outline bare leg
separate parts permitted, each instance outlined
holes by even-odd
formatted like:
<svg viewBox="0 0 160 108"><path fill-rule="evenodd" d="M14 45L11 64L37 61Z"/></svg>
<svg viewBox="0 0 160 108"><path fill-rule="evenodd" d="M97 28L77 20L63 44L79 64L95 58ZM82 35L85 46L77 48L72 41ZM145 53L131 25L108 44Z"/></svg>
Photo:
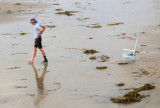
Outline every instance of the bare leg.
<svg viewBox="0 0 160 108"><path fill-rule="evenodd" d="M45 54L44 50L41 48L40 50L44 58L44 61L42 62L48 62L48 61Z"/></svg>
<svg viewBox="0 0 160 108"><path fill-rule="evenodd" d="M33 55L31 60L28 60L28 62L33 62L37 52L37 48L35 46L34 48Z"/></svg>
<svg viewBox="0 0 160 108"><path fill-rule="evenodd" d="M46 56L44 50L41 48L40 50L43 56Z"/></svg>

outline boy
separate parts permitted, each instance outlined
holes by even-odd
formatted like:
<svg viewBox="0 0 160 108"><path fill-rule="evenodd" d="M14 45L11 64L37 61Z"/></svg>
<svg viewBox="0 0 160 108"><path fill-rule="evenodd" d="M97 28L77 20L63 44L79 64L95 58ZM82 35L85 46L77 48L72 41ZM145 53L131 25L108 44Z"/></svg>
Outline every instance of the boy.
<svg viewBox="0 0 160 108"><path fill-rule="evenodd" d="M27 61L33 63L34 61L34 59L36 55L37 51L37 46L39 48L44 58L44 61L42 62L48 62L47 58L46 57L45 53L42 47L42 42L41 44L42 40L42 33L45 31L46 27L41 25L42 24L38 23L38 20L37 22L35 18L32 18L30 21L31 24L34 25L35 35L35 41L33 55L31 60L29 60Z"/></svg>

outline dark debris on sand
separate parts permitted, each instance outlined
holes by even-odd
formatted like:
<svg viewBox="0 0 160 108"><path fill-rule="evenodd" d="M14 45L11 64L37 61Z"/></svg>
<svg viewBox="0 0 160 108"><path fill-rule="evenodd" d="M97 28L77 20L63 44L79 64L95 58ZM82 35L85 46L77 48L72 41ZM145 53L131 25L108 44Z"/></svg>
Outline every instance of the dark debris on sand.
<svg viewBox="0 0 160 108"><path fill-rule="evenodd" d="M97 59L96 56L93 56L88 59L92 60L96 60Z"/></svg>
<svg viewBox="0 0 160 108"><path fill-rule="evenodd" d="M128 93L127 93L123 96L120 98L111 98L111 100L113 103L117 103L128 104L138 102L140 102L142 98L146 97L145 96L140 94L140 93L133 91Z"/></svg>
<svg viewBox="0 0 160 108"><path fill-rule="evenodd" d="M106 26L112 26L124 24L123 22L118 22L120 23L115 23L109 24Z"/></svg>
<svg viewBox="0 0 160 108"><path fill-rule="evenodd" d="M21 67L19 67L15 66L17 67L6 68L9 69L17 69Z"/></svg>
<svg viewBox="0 0 160 108"><path fill-rule="evenodd" d="M25 35L29 33L20 32L22 33L18 33L21 35Z"/></svg>
<svg viewBox="0 0 160 108"><path fill-rule="evenodd" d="M72 16L74 12L75 13L79 11L65 11L63 12L58 12L55 14L62 15Z"/></svg>
<svg viewBox="0 0 160 108"><path fill-rule="evenodd" d="M134 91L139 92L147 90L152 90L156 87L150 84L145 84L144 86L134 89Z"/></svg>
<svg viewBox="0 0 160 108"><path fill-rule="evenodd" d="M134 89L134 90L127 93L121 97L119 98L111 98L111 101L114 103L129 104L137 102L139 102L144 98L147 96L143 95L142 95L139 93L138 92L149 90L152 90L156 87L150 84L145 84L144 86Z"/></svg>
<svg viewBox="0 0 160 108"><path fill-rule="evenodd" d="M126 84L122 83L119 83L115 85L119 86L124 86Z"/></svg>
<svg viewBox="0 0 160 108"><path fill-rule="evenodd" d="M15 5L23 5L20 3L15 3Z"/></svg>
<svg viewBox="0 0 160 108"><path fill-rule="evenodd" d="M16 88L27 88L27 86L16 86Z"/></svg>
<svg viewBox="0 0 160 108"><path fill-rule="evenodd" d="M92 56L88 59L93 60L94 60L98 59L98 62L104 62L108 61L110 57L109 57L105 55L101 55L103 56L99 56L95 57L97 56Z"/></svg>
<svg viewBox="0 0 160 108"><path fill-rule="evenodd" d="M102 26L97 24L92 24L91 26L87 26L85 27L92 28L94 29L95 28L102 28Z"/></svg>
<svg viewBox="0 0 160 108"><path fill-rule="evenodd" d="M125 62L121 62L117 64L119 65L123 65L130 64Z"/></svg>
<svg viewBox="0 0 160 108"><path fill-rule="evenodd" d="M96 67L96 69L101 70L107 69L107 67L105 66L101 66L103 67Z"/></svg>
<svg viewBox="0 0 160 108"><path fill-rule="evenodd" d="M54 11L64 11L60 8L59 8Z"/></svg>
<svg viewBox="0 0 160 108"><path fill-rule="evenodd" d="M51 25L46 25L46 27L51 28L55 28L57 26Z"/></svg>
<svg viewBox="0 0 160 108"><path fill-rule="evenodd" d="M51 4L54 5L61 5L57 3L53 3L55 4Z"/></svg>
<svg viewBox="0 0 160 108"><path fill-rule="evenodd" d="M77 18L78 21L82 21L82 22L91 18Z"/></svg>
<svg viewBox="0 0 160 108"><path fill-rule="evenodd" d="M86 50L82 53L87 54L94 54L99 52L97 51L92 49L90 50Z"/></svg>
<svg viewBox="0 0 160 108"><path fill-rule="evenodd" d="M108 61L110 57L103 55L98 57L100 58L100 61L98 62L104 62Z"/></svg>

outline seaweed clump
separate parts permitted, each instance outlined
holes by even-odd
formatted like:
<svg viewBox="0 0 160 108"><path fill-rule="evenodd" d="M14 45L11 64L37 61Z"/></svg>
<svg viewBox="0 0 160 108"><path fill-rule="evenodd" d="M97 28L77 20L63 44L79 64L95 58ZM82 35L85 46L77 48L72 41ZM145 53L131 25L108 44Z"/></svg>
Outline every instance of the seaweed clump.
<svg viewBox="0 0 160 108"><path fill-rule="evenodd" d="M61 10L63 9L59 8L54 11L63 11Z"/></svg>
<svg viewBox="0 0 160 108"><path fill-rule="evenodd" d="M61 5L57 3L53 3L55 4L51 4L54 5Z"/></svg>
<svg viewBox="0 0 160 108"><path fill-rule="evenodd" d="M91 26L87 26L85 27L92 28L102 28L102 26L97 24L92 24Z"/></svg>
<svg viewBox="0 0 160 108"><path fill-rule="evenodd" d="M15 5L23 5L20 3L15 3Z"/></svg>
<svg viewBox="0 0 160 108"><path fill-rule="evenodd" d="M106 56L107 55L103 55L101 56L96 56L98 57L94 56L93 56L88 59L93 60L99 59L97 60L100 62L104 62L108 61L110 57Z"/></svg>
<svg viewBox="0 0 160 108"><path fill-rule="evenodd" d="M140 93L133 91L128 93L127 93L121 98L111 98L111 101L114 103L119 103L128 104L138 102L140 102L142 98L146 97L145 96L140 94Z"/></svg>
<svg viewBox="0 0 160 108"><path fill-rule="evenodd" d="M78 21L84 21L89 19L91 18L77 18Z"/></svg>
<svg viewBox="0 0 160 108"><path fill-rule="evenodd" d="M145 85L139 88L134 89L134 91L139 92L147 90L151 90L155 88L156 87L150 84L145 84Z"/></svg>
<svg viewBox="0 0 160 108"><path fill-rule="evenodd" d="M88 59L92 60L94 60L98 59L94 56L93 56Z"/></svg>
<svg viewBox="0 0 160 108"><path fill-rule="evenodd" d="M103 70L108 68L105 66L101 66L103 67L96 67L96 69Z"/></svg>
<svg viewBox="0 0 160 108"><path fill-rule="evenodd" d="M63 12L58 12L55 14L62 15L72 16L74 12L75 13L79 11L65 11Z"/></svg>
<svg viewBox="0 0 160 108"><path fill-rule="evenodd" d="M121 62L117 64L120 65L125 65L129 63Z"/></svg>
<svg viewBox="0 0 160 108"><path fill-rule="evenodd" d="M150 84L145 84L144 86L137 88L132 91L125 94L125 95L120 98L111 98L111 101L114 103L131 104L132 103L139 102L142 101L140 100L144 98L147 96L143 95L139 94L141 93L137 93L139 92L147 90L152 90L156 87Z"/></svg>
<svg viewBox="0 0 160 108"><path fill-rule="evenodd" d="M126 84L122 83L119 83L115 85L119 86L124 86Z"/></svg>
<svg viewBox="0 0 160 108"><path fill-rule="evenodd" d="M98 51L91 49L93 50L85 50L84 53L87 54L93 54L98 53Z"/></svg>
<svg viewBox="0 0 160 108"><path fill-rule="evenodd" d="M28 34L23 32L21 33L20 34L20 35L24 35Z"/></svg>
<svg viewBox="0 0 160 108"><path fill-rule="evenodd" d="M111 26L124 24L123 22L119 22L119 23L108 24L107 26Z"/></svg>
<svg viewBox="0 0 160 108"><path fill-rule="evenodd" d="M104 62L108 61L108 60L110 57L103 55L101 56L100 57L100 61L98 62Z"/></svg>
<svg viewBox="0 0 160 108"><path fill-rule="evenodd" d="M47 25L48 28L55 28L57 26L52 25L54 26L50 25Z"/></svg>

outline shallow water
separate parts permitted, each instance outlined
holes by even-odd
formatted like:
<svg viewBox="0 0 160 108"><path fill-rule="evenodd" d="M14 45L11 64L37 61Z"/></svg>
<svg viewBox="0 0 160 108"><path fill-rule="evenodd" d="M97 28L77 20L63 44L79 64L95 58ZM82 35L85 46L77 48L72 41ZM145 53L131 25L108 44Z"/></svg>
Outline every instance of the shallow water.
<svg viewBox="0 0 160 108"><path fill-rule="evenodd" d="M69 0L65 1L63 0L53 1L47 0L47 4L59 3L61 5L51 5L51 7L43 9L35 9L32 11L39 11L42 13L36 14L29 14L16 17L24 20L17 20L13 22L8 22L1 24L0 39L1 44L0 49L0 55L1 59L0 66L0 107L5 108L44 108L48 107L67 108L107 108L105 107L114 108L145 108L147 104L149 108L154 105L157 108L159 107L158 98L160 95L159 88L152 92L151 98L145 98L142 102L126 106L117 104L113 104L109 99L113 97L121 96L127 91L118 90L124 88L117 87L115 84L122 82L126 84L125 88L132 87L138 87L146 83L154 83L159 84L159 79L155 80L154 76L149 79L145 76L142 78L134 78L131 72L137 71L142 68L147 68L148 65L157 69L158 70L150 69L151 73L153 71L158 72L160 68L158 68L157 63L160 58L159 55L157 59L150 57L143 59L146 50L143 52L143 48L137 48L144 53L137 54L137 61L126 66L121 66L117 64L121 59L122 48L132 48L135 41L130 39L122 39L122 33L126 33L128 37L135 39L143 32L148 32L146 26L155 26L160 23L157 4L155 6L155 0L114 0L87 0L83 1L77 0ZM30 18L34 17L44 25L55 25L57 28L48 28L43 35L43 44L49 61L48 66L40 63L43 59L39 51L38 52L34 64L29 64L25 61L31 57L34 41L33 30L33 26L28 23ZM94 49L100 52L94 56L107 55L110 57L109 62L101 62L88 60L91 55L83 55L83 49ZM69 10L72 11L79 11L72 16L56 15L55 9L61 8L65 11ZM94 23L97 23L103 27L95 29L84 27ZM124 22L124 25L112 26L107 26L107 24L118 22ZM107 66L107 70L96 70L96 66ZM77 18L91 18L84 21L78 21ZM160 44L156 44L150 49L154 49L160 47ZM21 67L16 69L6 69L12 67ZM25 35L20 35L21 32L29 33ZM32 2L32 0L22 0L26 2ZM154 54L159 54L159 51L155 50ZM152 101L152 95L157 100ZM40 0L43 4L46 0ZM125 2L130 2L126 4L121 4ZM91 37L94 39L89 39ZM33 1L37 2L38 0Z"/></svg>

